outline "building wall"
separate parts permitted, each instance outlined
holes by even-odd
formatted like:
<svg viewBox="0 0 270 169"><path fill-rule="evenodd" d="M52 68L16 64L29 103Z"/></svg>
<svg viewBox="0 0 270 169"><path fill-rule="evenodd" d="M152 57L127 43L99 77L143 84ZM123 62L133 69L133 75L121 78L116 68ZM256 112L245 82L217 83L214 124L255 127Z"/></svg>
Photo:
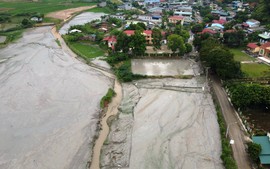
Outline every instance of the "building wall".
<svg viewBox="0 0 270 169"><path fill-rule="evenodd" d="M175 24L180 21L181 23L182 26L184 22L184 20L179 20L173 19L169 19L169 23L174 23Z"/></svg>
<svg viewBox="0 0 270 169"><path fill-rule="evenodd" d="M156 3L160 3L160 0L144 0L144 3L151 3L149 4Z"/></svg>

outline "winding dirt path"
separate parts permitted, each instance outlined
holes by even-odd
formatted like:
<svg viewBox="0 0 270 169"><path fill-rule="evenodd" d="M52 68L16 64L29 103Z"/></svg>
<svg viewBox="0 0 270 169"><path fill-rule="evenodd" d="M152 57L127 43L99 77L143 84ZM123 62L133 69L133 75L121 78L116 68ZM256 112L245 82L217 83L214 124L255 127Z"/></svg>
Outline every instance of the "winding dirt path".
<svg viewBox="0 0 270 169"><path fill-rule="evenodd" d="M90 66L94 69L100 72L106 76L110 78L114 79L114 90L116 94L116 95L112 100L100 123L101 125L101 129L99 133L98 139L95 142L95 144L93 150L93 155L92 157L90 169L99 169L100 163L100 157L101 149L108 135L110 130L108 125L107 123L107 119L111 116L116 115L118 112L118 108L121 102L122 98L122 87L114 75L110 73L96 67L95 67ZM59 40L62 49L71 56L73 57L77 57L77 56L67 45L61 36L57 31L55 26L54 26L51 31L51 32L55 38ZM58 16L62 15L60 10ZM64 19L64 22L68 20L66 19L68 18ZM82 9L81 7L81 10L85 10L84 8ZM61 12L65 12L67 10L65 10ZM66 15L67 14L63 14L63 16ZM70 17L72 16L68 16L66 17Z"/></svg>
<svg viewBox="0 0 270 169"><path fill-rule="evenodd" d="M101 123L101 128L98 139L96 140L95 145L93 151L93 155L92 162L90 168L91 169L99 169L100 167L100 154L102 146L108 135L110 130L108 125L107 123L107 119L111 116L116 115L118 112L118 108L121 102L122 98L122 88L120 84L117 80L115 80L114 89L115 93L116 91L116 95L113 99L111 103L110 103L106 113L102 119L100 125Z"/></svg>

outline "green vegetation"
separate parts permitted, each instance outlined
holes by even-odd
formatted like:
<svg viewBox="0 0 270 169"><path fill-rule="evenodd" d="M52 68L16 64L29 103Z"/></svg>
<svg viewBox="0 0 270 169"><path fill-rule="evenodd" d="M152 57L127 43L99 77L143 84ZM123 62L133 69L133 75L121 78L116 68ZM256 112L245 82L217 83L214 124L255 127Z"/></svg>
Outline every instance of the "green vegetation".
<svg viewBox="0 0 270 169"><path fill-rule="evenodd" d="M60 43L59 39L57 39L55 40L59 47L61 47L61 43Z"/></svg>
<svg viewBox="0 0 270 169"><path fill-rule="evenodd" d="M11 42L13 42L20 38L21 37L22 37L23 30L14 30L16 31L8 32L0 33L0 35L8 37L6 39L6 41L1 45L0 43L0 47L5 45Z"/></svg>
<svg viewBox="0 0 270 169"><path fill-rule="evenodd" d="M216 39L210 38L208 38L208 39L202 42L202 47L200 50L200 57L202 61L203 61L205 66L210 67L212 71L216 73L219 77L223 79L227 79L238 78L242 76L241 68L240 63L234 60L233 58L233 54L228 50L221 45L219 43Z"/></svg>
<svg viewBox="0 0 270 169"><path fill-rule="evenodd" d="M114 90L110 88L109 88L106 95L102 97L101 101L100 102L100 107L103 108L107 107L108 105L112 100L112 99L116 94Z"/></svg>
<svg viewBox="0 0 270 169"><path fill-rule="evenodd" d="M250 156L253 161L258 163L259 161L259 156L262 150L261 145L254 143L249 143L248 146L248 152Z"/></svg>
<svg viewBox="0 0 270 169"><path fill-rule="evenodd" d="M270 87L258 84L236 83L228 83L227 86L229 90L230 95L232 102L236 108L246 109L247 108L254 108L252 107L259 108L259 107L264 108L270 106Z"/></svg>
<svg viewBox="0 0 270 169"><path fill-rule="evenodd" d="M48 23L52 23L59 24L63 21L62 20L54 18L46 17L43 19L43 22Z"/></svg>
<svg viewBox="0 0 270 169"><path fill-rule="evenodd" d="M89 43L75 42L73 42L69 44L69 47L77 54L83 58L87 60L93 58L101 56L104 56L104 52L98 45Z"/></svg>
<svg viewBox="0 0 270 169"><path fill-rule="evenodd" d="M252 14L252 16L253 18L258 20L264 23L270 23L270 0L261 0L260 2L259 0L259 4L256 7Z"/></svg>
<svg viewBox="0 0 270 169"><path fill-rule="evenodd" d="M249 64L241 64L241 69L244 75L245 76L251 78L269 77L270 77L270 67L268 65L257 63L251 63Z"/></svg>
<svg viewBox="0 0 270 169"><path fill-rule="evenodd" d="M87 10L88 12L103 13L110 14L115 12L115 11L107 7L97 7L95 8L94 8Z"/></svg>
<svg viewBox="0 0 270 169"><path fill-rule="evenodd" d="M221 158L223 162L226 169L237 169L237 166L233 157L233 155L231 147L229 143L229 141L226 137L226 128L224 119L222 115L221 110L219 106L216 106L218 121L220 129L221 138L222 150Z"/></svg>
<svg viewBox="0 0 270 169"><path fill-rule="evenodd" d="M116 52L117 53L109 54L111 55L107 58L107 62L111 65L113 70L114 70L115 74L117 77L119 81L124 82L131 82L129 81L140 79L146 77L142 75L133 74L131 68L131 61L128 55L124 53L120 53Z"/></svg>
<svg viewBox="0 0 270 169"><path fill-rule="evenodd" d="M40 2L0 2L0 9L3 8L9 8L9 10L7 11L5 11L5 13L16 14L31 13L35 12L39 12L45 14L56 11L71 8L83 6L86 6L95 5L95 3L85 3L78 1L66 2L68 1L62 0L56 0L58 1L50 0L43 0Z"/></svg>
<svg viewBox="0 0 270 169"><path fill-rule="evenodd" d="M172 35L168 36L168 48L172 50L172 51L174 54L177 50L181 56L182 55L185 53L186 49L186 47L185 47L183 38L179 35L175 34L170 34Z"/></svg>
<svg viewBox="0 0 270 169"><path fill-rule="evenodd" d="M234 55L234 60L237 61L252 61L256 60L256 59L250 56L243 52L242 53L242 49L240 48L230 48L230 50Z"/></svg>

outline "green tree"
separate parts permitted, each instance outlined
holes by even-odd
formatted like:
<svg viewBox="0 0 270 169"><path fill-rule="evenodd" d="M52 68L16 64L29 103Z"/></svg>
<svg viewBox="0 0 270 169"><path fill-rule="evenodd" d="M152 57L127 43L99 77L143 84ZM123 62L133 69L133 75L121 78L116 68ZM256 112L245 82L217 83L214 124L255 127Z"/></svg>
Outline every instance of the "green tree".
<svg viewBox="0 0 270 169"><path fill-rule="evenodd" d="M126 29L127 30L146 30L146 27L144 23L140 22L136 24L131 23Z"/></svg>
<svg viewBox="0 0 270 169"><path fill-rule="evenodd" d="M255 9L252 14L252 18L256 19L264 23L270 23L270 0L260 0L259 3Z"/></svg>
<svg viewBox="0 0 270 169"><path fill-rule="evenodd" d="M178 50L179 54L182 55L185 53L186 49L186 48L184 44L183 38L180 36L175 34L171 34L173 35L168 36L168 48L172 50L173 54L174 53Z"/></svg>
<svg viewBox="0 0 270 169"><path fill-rule="evenodd" d="M244 11L241 11L237 12L237 14L234 19L235 19L237 23L242 23L246 21L249 17L248 18L248 13L246 11L242 12Z"/></svg>
<svg viewBox="0 0 270 169"><path fill-rule="evenodd" d="M245 37L245 33L241 30L234 32L225 32L223 36L223 40L225 40L222 42L228 46L233 47L237 47L242 46L244 45Z"/></svg>
<svg viewBox="0 0 270 169"><path fill-rule="evenodd" d="M33 25L31 21L25 18L26 19L23 19L21 23L23 27L31 27Z"/></svg>
<svg viewBox="0 0 270 169"><path fill-rule="evenodd" d="M187 43L185 45L186 49L186 53L190 53L191 52L193 47L192 46L191 44Z"/></svg>
<svg viewBox="0 0 270 169"><path fill-rule="evenodd" d="M258 162L260 153L261 153L262 149L260 145L255 143L249 143L248 146L248 152L250 156L254 162Z"/></svg>
<svg viewBox="0 0 270 169"><path fill-rule="evenodd" d="M233 55L230 51L226 49L221 45L219 45L217 40L212 38L209 38L202 43L202 47L200 50L200 56L201 60L205 62L206 66L208 66L212 68L210 69L217 73L217 75L224 79L239 78L242 74L240 64L241 63L234 61L233 56Z"/></svg>
<svg viewBox="0 0 270 169"><path fill-rule="evenodd" d="M202 32L203 28L203 25L201 24L194 24L196 25L192 26L191 31L194 33Z"/></svg>
<svg viewBox="0 0 270 169"><path fill-rule="evenodd" d="M122 51L124 53L128 53L129 51L131 40L132 39L125 34L126 33L120 32L117 37L117 42L115 46L115 50L118 51Z"/></svg>
<svg viewBox="0 0 270 169"><path fill-rule="evenodd" d="M152 40L154 48L156 49L160 49L161 47L162 35L160 29L156 28L154 28L152 32L152 34L153 40Z"/></svg>
<svg viewBox="0 0 270 169"><path fill-rule="evenodd" d="M188 39L189 37L190 36L188 31L183 29L181 24L175 26L174 34L180 35L183 39L185 43Z"/></svg>
<svg viewBox="0 0 270 169"><path fill-rule="evenodd" d="M145 54L146 48L146 42L145 37L142 33L142 31L138 30L136 30L134 34L130 38L131 42L130 40L130 46L132 49L132 54L136 55L137 56L143 56Z"/></svg>

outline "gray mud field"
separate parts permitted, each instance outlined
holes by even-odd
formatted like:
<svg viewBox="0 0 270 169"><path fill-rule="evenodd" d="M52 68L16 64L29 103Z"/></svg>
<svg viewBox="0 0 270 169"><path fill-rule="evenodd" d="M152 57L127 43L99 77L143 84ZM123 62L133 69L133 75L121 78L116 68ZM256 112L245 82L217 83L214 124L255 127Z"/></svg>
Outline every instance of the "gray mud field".
<svg viewBox="0 0 270 169"><path fill-rule="evenodd" d="M6 40L6 36L0 36L0 43L4 43Z"/></svg>
<svg viewBox="0 0 270 169"><path fill-rule="evenodd" d="M18 42L0 50L0 116L0 169L81 169L86 168L87 163L90 159L91 149L93 142L93 138L96 132L96 125L99 119L99 102L102 96L106 94L108 88L112 86L112 81L102 74L67 54L56 44L55 39L51 33L51 27L45 27L28 30Z"/></svg>
<svg viewBox="0 0 270 169"><path fill-rule="evenodd" d="M111 119L111 131L102 149L101 164L101 169L199 169L224 169L220 158L221 152L221 145L219 129L215 108L211 96L207 90L202 90L205 85L205 76L197 76L191 79L146 79L123 84L123 97L118 116ZM193 68L192 64L187 70Z"/></svg>
<svg viewBox="0 0 270 169"><path fill-rule="evenodd" d="M78 15L72 19L72 20L65 24L64 25L59 31L59 33L63 35L63 34L67 34L68 33L68 29L72 26L77 25L83 25L91 21L96 19L100 19L101 16L105 15L105 13L97 13L89 12L85 12L83 13L79 15Z"/></svg>

